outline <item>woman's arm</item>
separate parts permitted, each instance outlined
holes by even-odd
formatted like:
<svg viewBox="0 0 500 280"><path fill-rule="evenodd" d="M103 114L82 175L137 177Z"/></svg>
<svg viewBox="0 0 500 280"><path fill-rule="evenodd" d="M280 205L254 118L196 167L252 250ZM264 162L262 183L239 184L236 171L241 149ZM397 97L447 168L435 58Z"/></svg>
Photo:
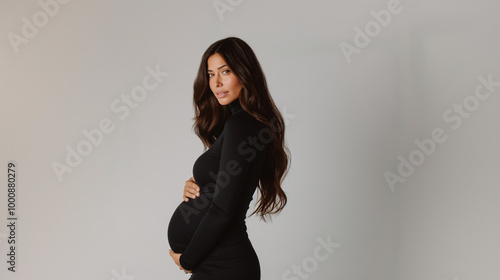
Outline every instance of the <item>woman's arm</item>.
<svg viewBox="0 0 500 280"><path fill-rule="evenodd" d="M176 264L178 265L180 270L184 270L186 274L187 273L192 273L192 271L184 269L180 264L179 260L181 255L182 254L176 253L171 249L169 251L170 256L171 256L175 263Z"/></svg>
<svg viewBox="0 0 500 280"><path fill-rule="evenodd" d="M216 183L216 188L213 199L208 211L200 223L186 250L182 254L179 260L180 264L184 269L193 270L198 263L206 256L223 234L231 220L243 186L245 181L246 174L250 164L245 155L238 151L245 147L248 138L252 132L256 136L257 127L255 122L248 123L247 118L229 118L226 122L224 129L225 134L223 139L220 163Z"/></svg>

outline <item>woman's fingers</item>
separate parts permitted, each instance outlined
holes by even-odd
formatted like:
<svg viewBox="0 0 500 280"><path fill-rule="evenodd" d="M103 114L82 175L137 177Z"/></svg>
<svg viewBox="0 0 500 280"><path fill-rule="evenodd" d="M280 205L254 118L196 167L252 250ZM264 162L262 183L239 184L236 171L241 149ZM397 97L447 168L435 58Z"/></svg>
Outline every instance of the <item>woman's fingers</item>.
<svg viewBox="0 0 500 280"><path fill-rule="evenodd" d="M195 183L194 178L195 177L191 177L190 179L185 182L185 184L183 196L183 200L187 202L189 201L189 198L194 199L200 196L200 192L199 194L200 189L198 185Z"/></svg>
<svg viewBox="0 0 500 280"><path fill-rule="evenodd" d="M199 189L197 189L190 187L185 187L184 193L183 196L185 198L191 198L193 199L199 196Z"/></svg>

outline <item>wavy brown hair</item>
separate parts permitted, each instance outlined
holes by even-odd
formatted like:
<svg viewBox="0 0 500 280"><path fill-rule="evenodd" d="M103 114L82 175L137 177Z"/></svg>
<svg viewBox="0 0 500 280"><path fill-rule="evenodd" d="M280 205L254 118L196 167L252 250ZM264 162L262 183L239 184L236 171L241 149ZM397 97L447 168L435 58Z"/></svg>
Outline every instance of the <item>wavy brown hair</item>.
<svg viewBox="0 0 500 280"><path fill-rule="evenodd" d="M269 144L269 148L258 184L259 195L258 204L250 216L258 214L263 221L282 211L287 202L287 197L281 186L282 182L288 171L291 160L290 153L285 143L285 123L270 94L265 77L259 62L253 51L247 43L237 37L228 37L212 44L203 54L198 72L194 82L193 104L195 112L193 129L203 143L205 151L213 144L222 131L226 120L231 114L230 106L221 106L212 92L209 86L207 68L207 62L210 56L216 53L221 55L235 75L242 86L239 98L240 103L243 109L260 122L272 127L273 141Z"/></svg>

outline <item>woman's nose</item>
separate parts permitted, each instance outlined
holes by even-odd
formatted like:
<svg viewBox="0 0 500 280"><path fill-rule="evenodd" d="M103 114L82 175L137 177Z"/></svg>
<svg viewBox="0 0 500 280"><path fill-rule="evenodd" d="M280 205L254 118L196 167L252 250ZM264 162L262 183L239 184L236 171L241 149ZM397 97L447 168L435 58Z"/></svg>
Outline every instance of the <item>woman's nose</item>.
<svg viewBox="0 0 500 280"><path fill-rule="evenodd" d="M216 75L215 78L216 86L220 86L222 85L222 81L221 80L220 75Z"/></svg>

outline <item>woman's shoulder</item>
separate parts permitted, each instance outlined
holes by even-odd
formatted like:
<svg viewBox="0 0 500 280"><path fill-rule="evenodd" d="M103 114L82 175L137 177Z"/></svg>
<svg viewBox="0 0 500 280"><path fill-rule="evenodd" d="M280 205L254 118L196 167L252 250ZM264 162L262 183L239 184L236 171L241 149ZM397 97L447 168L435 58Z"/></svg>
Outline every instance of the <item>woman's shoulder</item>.
<svg viewBox="0 0 500 280"><path fill-rule="evenodd" d="M230 116L226 121L224 126L224 130L235 130L249 133L254 134L259 132L259 130L263 129L267 126L258 120L247 112L245 111L240 111Z"/></svg>

